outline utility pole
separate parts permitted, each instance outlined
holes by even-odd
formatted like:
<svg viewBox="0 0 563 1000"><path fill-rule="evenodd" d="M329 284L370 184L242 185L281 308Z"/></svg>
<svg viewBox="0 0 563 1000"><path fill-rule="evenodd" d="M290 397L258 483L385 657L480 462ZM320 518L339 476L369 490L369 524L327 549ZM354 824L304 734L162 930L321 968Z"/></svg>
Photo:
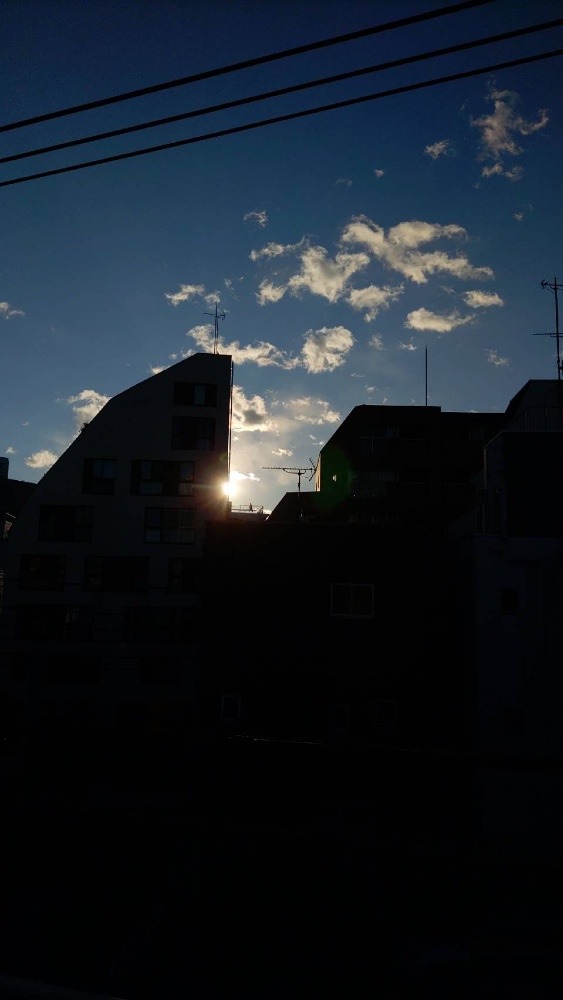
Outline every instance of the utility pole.
<svg viewBox="0 0 563 1000"><path fill-rule="evenodd" d="M546 280L541 281L542 290L548 288L554 293L555 305L555 332L539 333L533 335L556 337L556 357L558 380L561 381L562 365L560 351L559 311L558 302L558 290L563 289L563 284L557 282L557 278L554 278L553 283Z"/></svg>
<svg viewBox="0 0 563 1000"><path fill-rule="evenodd" d="M218 311L217 302L215 304L215 309L214 313L206 312L205 315L214 316L214 349L213 353L216 354L218 353L218 319L225 320L225 313L223 310L220 314Z"/></svg>

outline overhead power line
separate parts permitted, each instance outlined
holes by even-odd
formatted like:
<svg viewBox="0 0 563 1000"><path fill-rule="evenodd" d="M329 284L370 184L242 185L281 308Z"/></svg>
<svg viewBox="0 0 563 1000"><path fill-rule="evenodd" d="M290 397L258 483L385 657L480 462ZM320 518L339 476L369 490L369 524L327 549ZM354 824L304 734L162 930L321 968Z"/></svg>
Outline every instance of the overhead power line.
<svg viewBox="0 0 563 1000"><path fill-rule="evenodd" d="M423 81L329 104L273 117L200 135L114 155L7 180L0 182L0 188L65 173L157 152L206 141L251 130L324 112L352 106L383 98L397 95L505 69L528 64L563 55L563 48L540 53L437 78Z"/></svg>
<svg viewBox="0 0 563 1000"><path fill-rule="evenodd" d="M174 115L54 144L0 157L0 165L44 154L121 136L218 112L232 109L334 83L352 79L369 74L406 66L419 62L448 55L562 26L563 18L489 36L394 60L337 74L322 78L269 91Z"/></svg>
<svg viewBox="0 0 563 1000"><path fill-rule="evenodd" d="M145 96L249 68L262 65L282 59L363 38L441 17L488 5L498 0L467 0L459 3L425 12L356 31L306 44L216 68L158 84L149 86L101 99L46 113L0 126L0 133L19 129L43 122Z"/></svg>

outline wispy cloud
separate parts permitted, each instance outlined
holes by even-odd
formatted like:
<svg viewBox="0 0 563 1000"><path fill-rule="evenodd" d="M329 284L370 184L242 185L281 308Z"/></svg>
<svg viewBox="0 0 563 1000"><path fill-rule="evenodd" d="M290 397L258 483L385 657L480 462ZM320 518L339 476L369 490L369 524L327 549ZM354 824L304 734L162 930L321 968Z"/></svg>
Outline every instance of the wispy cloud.
<svg viewBox="0 0 563 1000"><path fill-rule="evenodd" d="M347 225L342 234L342 243L366 247L381 263L417 284L426 283L431 276L438 273L448 274L459 279L488 279L494 276L492 269L486 266L474 267L465 255L459 253L454 257L441 250L423 252L420 247L438 240L467 239L467 231L457 223L444 225L416 220L407 221L390 228L387 232L380 226L365 216L358 216Z"/></svg>
<svg viewBox="0 0 563 1000"><path fill-rule="evenodd" d="M182 303L198 297L203 299L209 305L214 305L220 303L220 296L218 292L207 293L203 285L198 285L182 284L177 292L173 293L165 293L165 297L173 306L177 306Z"/></svg>
<svg viewBox="0 0 563 1000"><path fill-rule="evenodd" d="M401 295L405 289L403 285L393 287L371 285L367 287L356 289L351 289L346 297L346 301L355 309L359 311L365 310L364 320L371 323L377 316L381 309L388 309L391 303L395 302Z"/></svg>
<svg viewBox="0 0 563 1000"><path fill-rule="evenodd" d="M471 308L485 308L495 306L503 306L505 301L496 293L491 293L479 290L469 290L461 294L466 305Z"/></svg>
<svg viewBox="0 0 563 1000"><path fill-rule="evenodd" d="M373 334L368 342L370 346L379 351L385 349L383 339L380 334Z"/></svg>
<svg viewBox="0 0 563 1000"><path fill-rule="evenodd" d="M256 262L265 259L270 259L285 255L294 254L303 244L305 240L301 240L294 244L283 244L272 242L260 249L251 251L249 257L252 261Z"/></svg>
<svg viewBox="0 0 563 1000"><path fill-rule="evenodd" d="M17 453L16 448L15 450L12 446L8 446L5 451L6 455L13 455Z"/></svg>
<svg viewBox="0 0 563 1000"><path fill-rule="evenodd" d="M413 329L419 331L431 331L439 333L445 333L466 325L471 323L475 320L473 316L462 316L456 311L446 314L440 314L432 312L424 308L420 308L413 311L408 314L404 324L406 328Z"/></svg>
<svg viewBox="0 0 563 1000"><path fill-rule="evenodd" d="M303 336L303 346L298 354L294 355L277 347L269 342L262 341L242 347L238 341L226 342L220 337L218 346L220 353L230 354L235 364L253 363L261 367L273 366L287 370L303 368L311 374L332 371L341 366L354 343L354 338L349 330L341 326L330 328L324 327L317 330L308 330ZM187 334L205 353L212 353L214 348L214 330L209 324L192 328Z"/></svg>
<svg viewBox="0 0 563 1000"><path fill-rule="evenodd" d="M449 140L445 139L426 146L424 150L425 155L429 156L435 160L451 151L451 145Z"/></svg>
<svg viewBox="0 0 563 1000"><path fill-rule="evenodd" d="M488 363L496 367L504 367L509 365L509 360L500 356L496 350L492 349L487 349L485 351Z"/></svg>
<svg viewBox="0 0 563 1000"><path fill-rule="evenodd" d="M503 176L512 181L518 180L524 173L520 166L507 166L507 159L517 157L524 151L519 140L545 128L549 121L547 109L539 109L537 121L529 121L517 113L516 106L519 98L517 93L507 90L493 90L486 98L493 103L493 111L489 114L473 120L470 125L480 130L480 150L479 159L486 162L481 172L481 177Z"/></svg>
<svg viewBox="0 0 563 1000"><path fill-rule="evenodd" d="M268 219L267 212L263 210L259 211L253 211L246 213L243 217L243 222L255 222L262 228L266 227L268 223Z"/></svg>
<svg viewBox="0 0 563 1000"><path fill-rule="evenodd" d="M303 249L300 254L300 271L292 275L284 283L275 285L266 280L261 283L256 298L260 305L277 301L287 292L295 297L305 292L320 296L332 303L337 302L347 290L350 278L369 264L369 256L364 253L355 253L339 252L331 260L326 249L318 246Z"/></svg>
<svg viewBox="0 0 563 1000"><path fill-rule="evenodd" d="M382 169L376 168L375 170L374 168L374 173L375 177L379 179L383 177L385 173L386 172Z"/></svg>
<svg viewBox="0 0 563 1000"><path fill-rule="evenodd" d="M25 311L15 308L5 301L0 301L0 316L4 317L7 320L12 319L10 318L25 316Z"/></svg>
<svg viewBox="0 0 563 1000"><path fill-rule="evenodd" d="M343 185L348 187L352 186L352 180L349 178L339 177L335 182L336 185Z"/></svg>

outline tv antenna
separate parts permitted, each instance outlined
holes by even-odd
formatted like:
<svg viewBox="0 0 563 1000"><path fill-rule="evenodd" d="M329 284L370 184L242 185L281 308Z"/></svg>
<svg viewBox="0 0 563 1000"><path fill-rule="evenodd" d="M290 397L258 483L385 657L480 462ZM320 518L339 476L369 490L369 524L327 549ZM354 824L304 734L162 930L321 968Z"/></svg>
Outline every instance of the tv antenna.
<svg viewBox="0 0 563 1000"><path fill-rule="evenodd" d="M215 304L215 309L214 313L205 312L206 315L214 316L214 349L213 353L216 354L218 353L218 323L219 319L224 320L225 318L225 311L218 312L218 307L216 302Z"/></svg>
<svg viewBox="0 0 563 1000"><path fill-rule="evenodd" d="M294 474L298 476L298 494L300 497L301 489L301 478L305 473L309 473L309 481L311 481L316 472L317 465L313 463L312 459L310 459L310 467L262 467L265 469L276 470L291 474Z"/></svg>
<svg viewBox="0 0 563 1000"><path fill-rule="evenodd" d="M561 380L562 364L560 354L559 310L558 303L558 290L563 288L563 284L557 282L555 277L552 283L546 280L541 281L541 285L542 289L548 288L554 293L555 303L555 332L539 333L533 335L540 336L548 336L556 338L556 355L558 378L559 382Z"/></svg>

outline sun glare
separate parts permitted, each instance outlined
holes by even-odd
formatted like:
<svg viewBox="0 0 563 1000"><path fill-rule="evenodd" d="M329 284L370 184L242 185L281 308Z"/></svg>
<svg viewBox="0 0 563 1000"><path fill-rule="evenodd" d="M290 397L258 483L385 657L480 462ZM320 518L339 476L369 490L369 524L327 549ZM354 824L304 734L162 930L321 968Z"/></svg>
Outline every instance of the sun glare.
<svg viewBox="0 0 563 1000"><path fill-rule="evenodd" d="M225 496L231 498L235 495L237 491L236 487L236 483L231 479L224 482L222 486L223 492Z"/></svg>

